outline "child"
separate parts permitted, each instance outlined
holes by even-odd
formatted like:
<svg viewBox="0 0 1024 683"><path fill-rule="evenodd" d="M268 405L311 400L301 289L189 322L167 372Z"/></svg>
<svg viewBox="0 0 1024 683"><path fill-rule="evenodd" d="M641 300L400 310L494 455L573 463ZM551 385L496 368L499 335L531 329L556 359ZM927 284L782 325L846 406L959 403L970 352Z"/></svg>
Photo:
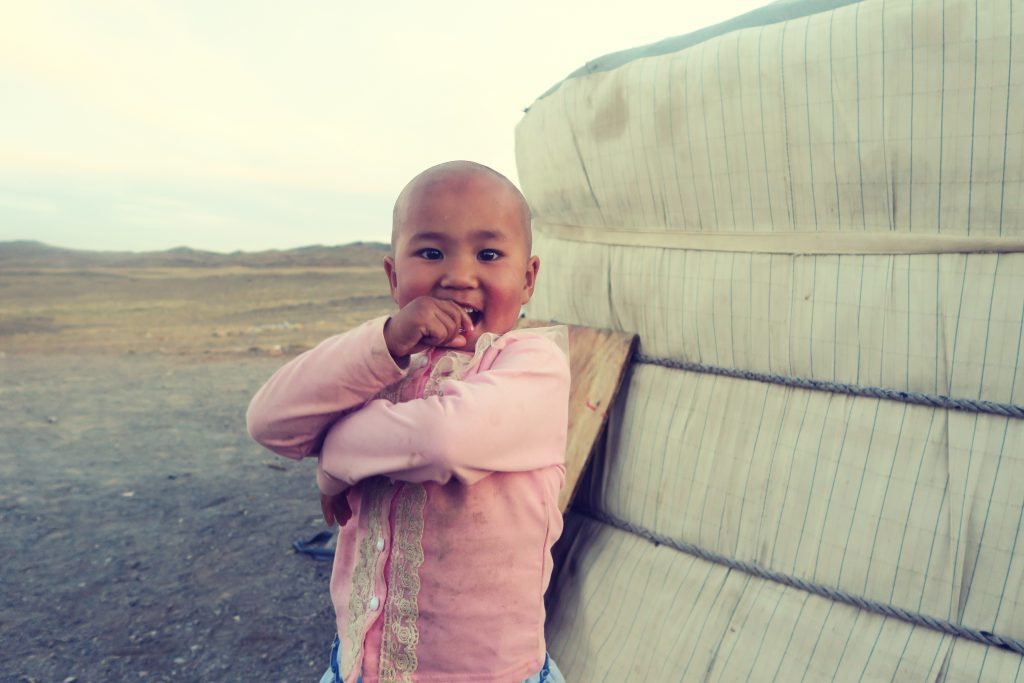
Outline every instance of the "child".
<svg viewBox="0 0 1024 683"><path fill-rule="evenodd" d="M290 458L318 455L317 477L325 519L342 524L330 584L338 623L331 668L322 681L485 683L563 680L545 650L543 596L552 572L551 548L563 528L556 498L563 484L569 384L566 328L514 330L521 306L532 296L540 261L531 254L530 214L524 198L510 181L491 169L471 162L449 162L426 170L405 186L394 207L392 253L383 263L399 312L328 339L280 369L256 394L248 411L249 432L265 447Z"/></svg>

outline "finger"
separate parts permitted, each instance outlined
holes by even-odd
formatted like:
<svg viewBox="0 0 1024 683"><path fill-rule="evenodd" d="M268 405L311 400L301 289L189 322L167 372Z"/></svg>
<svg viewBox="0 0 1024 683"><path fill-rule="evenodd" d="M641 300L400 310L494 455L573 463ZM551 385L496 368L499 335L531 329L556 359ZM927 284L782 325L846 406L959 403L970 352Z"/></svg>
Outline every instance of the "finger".
<svg viewBox="0 0 1024 683"><path fill-rule="evenodd" d="M333 510L335 519L338 523L339 527L344 525L348 522L352 515L347 496L342 494L335 497L333 503L334 503Z"/></svg>
<svg viewBox="0 0 1024 683"><path fill-rule="evenodd" d="M325 521L328 527L333 526L335 518L332 508L332 497L321 494L320 499L321 510Z"/></svg>
<svg viewBox="0 0 1024 683"><path fill-rule="evenodd" d="M465 345L468 333L473 332L473 325L471 317L461 305L449 300L441 300L441 304L445 313L453 318L452 323L456 329L450 335L447 341L448 345L455 346L460 346Z"/></svg>
<svg viewBox="0 0 1024 683"><path fill-rule="evenodd" d="M424 323L424 341L433 346L446 345L459 331L459 319L450 306L439 306L432 311L432 316Z"/></svg>
<svg viewBox="0 0 1024 683"><path fill-rule="evenodd" d="M339 527L344 525L352 515L348 505L347 496L343 495L332 496L331 503L333 516Z"/></svg>

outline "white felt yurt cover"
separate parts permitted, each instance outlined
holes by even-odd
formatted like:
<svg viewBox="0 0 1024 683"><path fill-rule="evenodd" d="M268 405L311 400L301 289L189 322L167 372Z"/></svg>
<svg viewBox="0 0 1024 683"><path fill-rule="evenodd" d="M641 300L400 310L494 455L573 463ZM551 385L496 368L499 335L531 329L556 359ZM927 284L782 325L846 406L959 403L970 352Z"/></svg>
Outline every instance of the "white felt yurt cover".
<svg viewBox="0 0 1024 683"><path fill-rule="evenodd" d="M710 373L635 363L611 422L607 449L578 504L647 532L858 599L1018 643L1024 640L1024 418L999 414L1024 404L1021 339L1024 311L1024 0L867 0L776 3L720 27L594 61L535 101L516 130L520 183L535 213L535 247L543 266L530 317L638 332L645 357L706 365ZM569 681L967 681L1024 681L1019 653L890 616L694 556L580 513L569 524L568 556L556 580L548 629L549 646ZM714 374L722 369L749 371L764 379L833 382L835 392ZM914 394L919 403L857 395L856 388ZM943 396L957 405L996 405L991 412L947 408Z"/></svg>

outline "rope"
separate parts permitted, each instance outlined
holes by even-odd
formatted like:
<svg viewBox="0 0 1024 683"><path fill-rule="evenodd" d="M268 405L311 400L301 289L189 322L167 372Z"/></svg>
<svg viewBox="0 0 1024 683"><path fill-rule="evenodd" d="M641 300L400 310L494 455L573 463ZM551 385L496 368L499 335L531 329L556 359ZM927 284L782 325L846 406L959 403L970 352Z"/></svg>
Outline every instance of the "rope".
<svg viewBox="0 0 1024 683"><path fill-rule="evenodd" d="M654 543L733 569L887 617L898 619L914 625L919 625L939 632L1012 651L1024 656L1024 641L959 624L847 593L825 585L803 580L797 577L770 570L755 564L730 558L689 543L674 539L635 525L604 512L583 508L572 508L577 512L594 520L638 536Z"/></svg>
<svg viewBox="0 0 1024 683"><path fill-rule="evenodd" d="M749 371L637 354L634 362L668 368L783 385L798 388L896 401L939 408L996 415L1024 419L1024 406L980 400L953 398L948 396L906 391L899 391L878 387L854 385L835 382Z"/></svg>

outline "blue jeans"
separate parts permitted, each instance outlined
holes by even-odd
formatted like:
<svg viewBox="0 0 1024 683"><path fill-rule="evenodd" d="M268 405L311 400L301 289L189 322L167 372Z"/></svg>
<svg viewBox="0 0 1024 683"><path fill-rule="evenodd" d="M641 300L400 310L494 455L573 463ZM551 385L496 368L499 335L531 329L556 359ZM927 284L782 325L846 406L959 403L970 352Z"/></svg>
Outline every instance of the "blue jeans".
<svg viewBox="0 0 1024 683"><path fill-rule="evenodd" d="M544 664L539 672L524 681L524 683L566 683L557 666L550 656L546 655ZM330 667L323 675L318 683L344 683L340 676L338 661L340 657L340 640L336 635L332 646ZM362 683L361 676L356 683Z"/></svg>

